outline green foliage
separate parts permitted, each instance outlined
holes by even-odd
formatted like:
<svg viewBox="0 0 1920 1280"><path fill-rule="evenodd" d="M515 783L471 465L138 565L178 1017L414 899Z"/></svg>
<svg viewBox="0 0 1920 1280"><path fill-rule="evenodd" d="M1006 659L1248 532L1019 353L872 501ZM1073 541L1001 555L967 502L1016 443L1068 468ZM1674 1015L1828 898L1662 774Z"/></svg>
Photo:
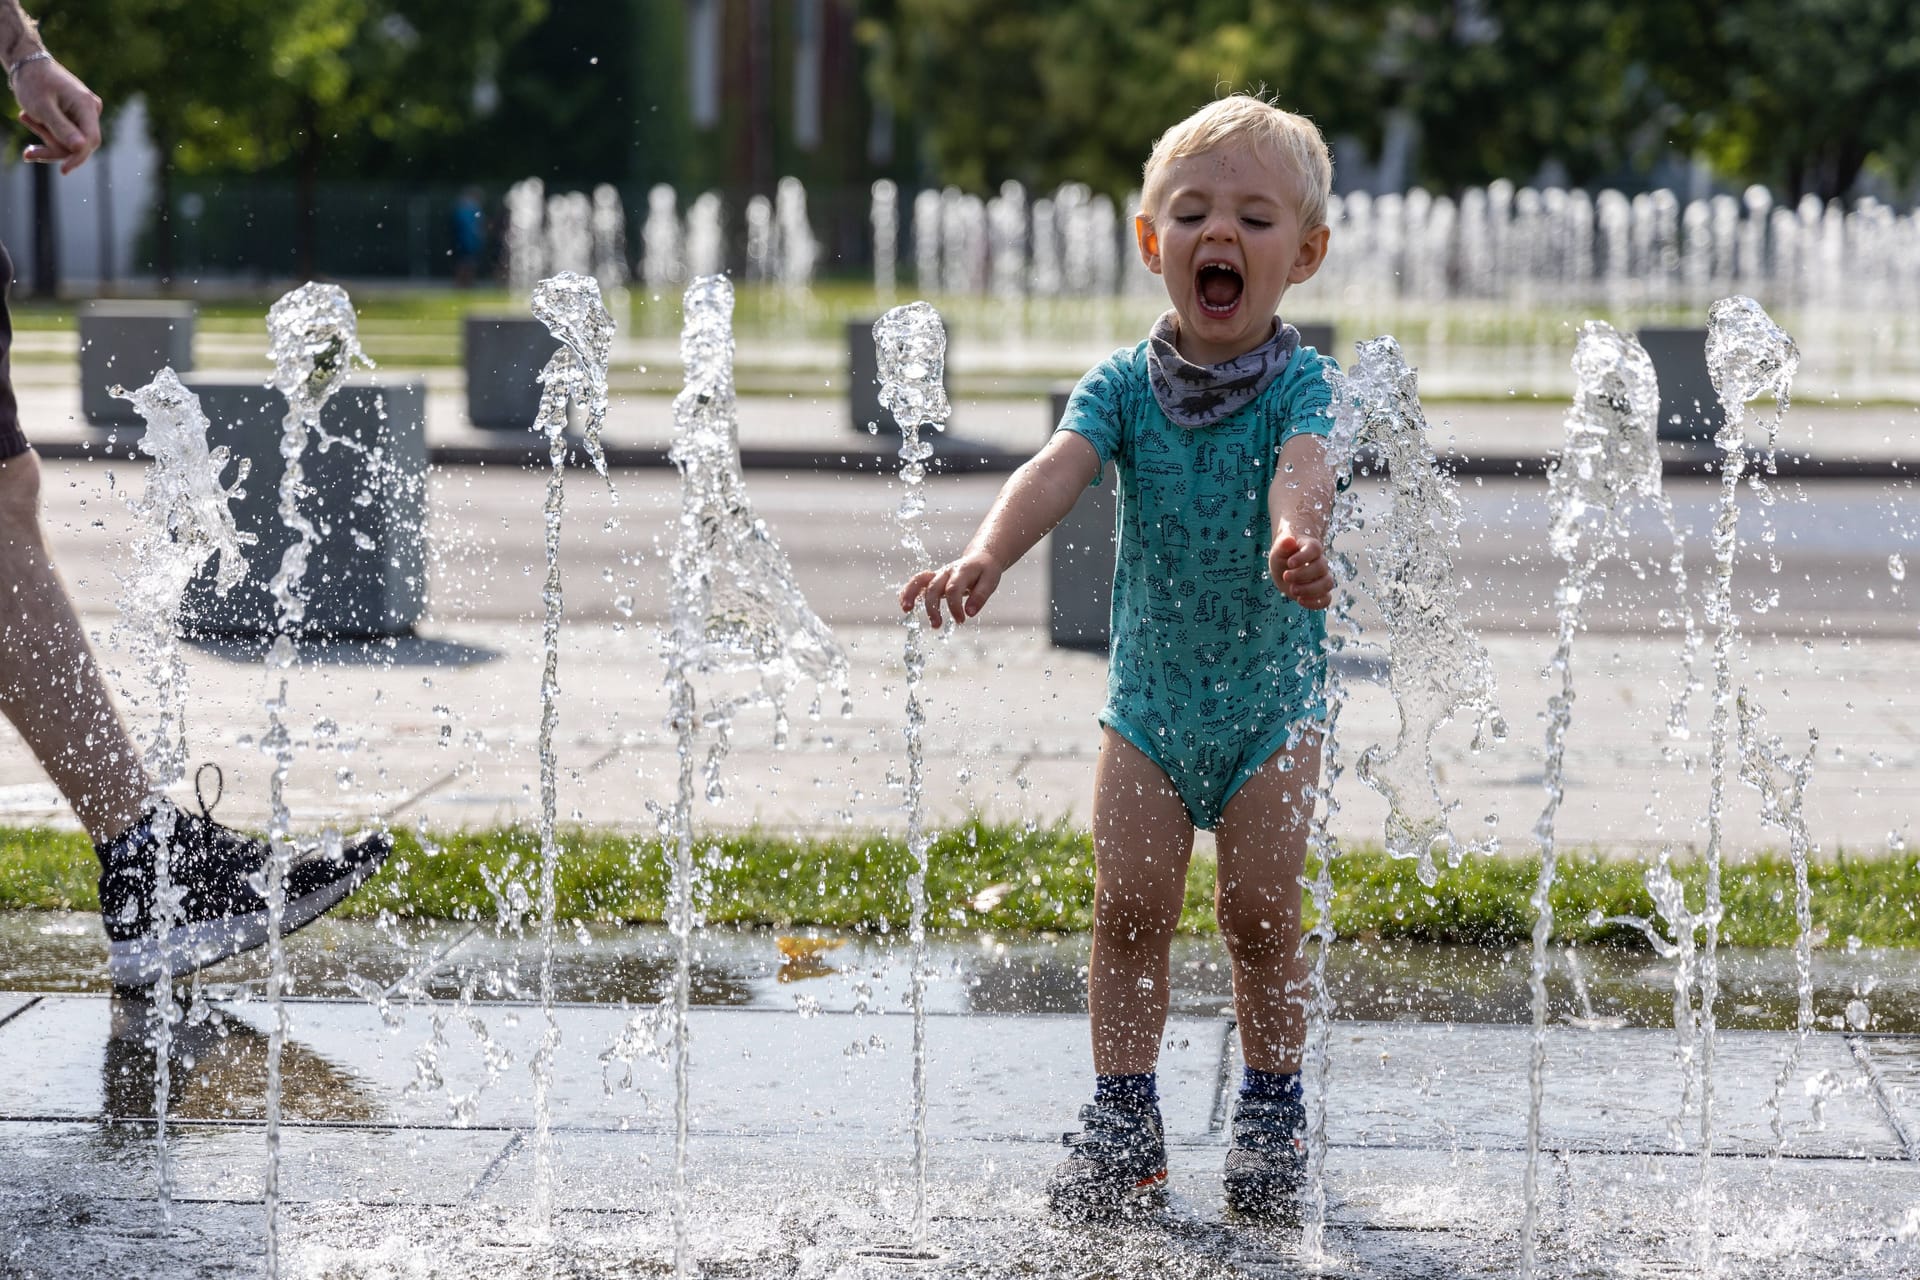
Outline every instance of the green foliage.
<svg viewBox="0 0 1920 1280"><path fill-rule="evenodd" d="M1724 171L1775 185L1793 197L1809 191L1824 198L1843 194L1870 159L1900 182L1920 176L1920 114L1915 111L1915 86L1920 84L1920 7L1907 0L1744 0L1738 4L1687 0L1649 9L1643 29L1659 84L1678 109L1674 131L1680 143L1700 146Z"/></svg>
<svg viewBox="0 0 1920 1280"><path fill-rule="evenodd" d="M1117 198L1139 185L1141 166L1158 133L1227 90L1266 90L1284 106L1313 115L1327 133L1374 134L1378 125L1372 52L1385 27L1386 2L1367 0L1336 6L1292 6L1265 0L1202 0L1180 7L1135 0L1090 0L1075 4L1028 5L1011 0L899 0L862 24L861 36L876 63L872 84L923 137L940 179L978 191L1008 177L1039 185L1081 180Z"/></svg>
<svg viewBox="0 0 1920 1280"><path fill-rule="evenodd" d="M700 898L709 923L897 931L907 925L905 843L885 837L795 838L754 831L699 841ZM940 930L1084 932L1092 926L1093 865L1091 837L1062 823L1035 830L973 823L938 835L930 854L928 923ZM1537 861L1525 858L1470 859L1430 888L1419 883L1412 864L1364 847L1346 850L1335 862L1335 927L1340 936L1491 946L1522 945L1531 935ZM399 830L391 863L341 908L344 912L492 921L531 901L538 842L530 829L516 827L442 835ZM556 885L559 916L606 923L659 923L666 911L667 863L658 843L602 831L561 832ZM1906 854L1859 858L1842 853L1811 868L1815 926L1834 946L1856 937L1869 946L1920 947L1920 857ZM84 835L34 828L0 828L0 909L97 909L94 857ZM1563 859L1554 892L1555 936L1565 941L1645 947L1642 931L1596 918L1652 915L1640 862L1572 855ZM1776 852L1729 863L1724 875L1722 941L1733 946L1789 946L1795 939L1792 866ZM1180 927L1187 933L1212 934L1216 867L1210 855L1195 855ZM1704 865L1691 860L1674 867L1695 905L1703 901Z"/></svg>
<svg viewBox="0 0 1920 1280"><path fill-rule="evenodd" d="M1374 149L1390 114L1398 113L1416 129L1415 178L1444 190L1503 176L1523 181L1552 159L1579 182L1602 180L1645 166L1676 146L1702 148L1727 175L1825 195L1841 194L1870 160L1903 182L1920 170L1920 113L1914 112L1912 86L1920 81L1920 7L1903 0L1572 0L1544 5L1525 0L1363 0L1332 7L1202 0L1185 7L1116 0L1030 5L1008 0L896 0L870 8L860 33L873 57L870 86L921 133L934 179L979 191L1007 176L1044 185L1079 179L1117 196L1138 183L1139 168L1159 131L1225 90L1267 87L1282 105L1314 117L1328 137L1349 136Z"/></svg>

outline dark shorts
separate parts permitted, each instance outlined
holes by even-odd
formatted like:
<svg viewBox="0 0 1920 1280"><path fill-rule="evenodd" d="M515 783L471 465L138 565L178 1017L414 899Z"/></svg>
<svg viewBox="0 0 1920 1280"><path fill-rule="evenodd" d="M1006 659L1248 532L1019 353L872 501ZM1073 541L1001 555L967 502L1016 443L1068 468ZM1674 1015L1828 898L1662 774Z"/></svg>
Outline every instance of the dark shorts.
<svg viewBox="0 0 1920 1280"><path fill-rule="evenodd" d="M4 245L0 243L0 462L28 452L29 444L20 428L16 400L11 384L10 358L12 339L11 319L6 306L6 298L14 277L13 265Z"/></svg>

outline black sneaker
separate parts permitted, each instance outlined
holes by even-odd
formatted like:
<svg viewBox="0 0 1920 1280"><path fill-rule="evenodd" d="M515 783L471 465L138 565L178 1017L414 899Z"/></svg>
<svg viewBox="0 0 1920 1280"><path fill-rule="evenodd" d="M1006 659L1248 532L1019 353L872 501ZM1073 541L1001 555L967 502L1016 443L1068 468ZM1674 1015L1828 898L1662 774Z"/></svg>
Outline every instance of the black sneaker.
<svg viewBox="0 0 1920 1280"><path fill-rule="evenodd" d="M1232 1129L1232 1143L1225 1160L1224 1187L1227 1206L1233 1213L1252 1218L1284 1218L1297 1212L1297 1195L1306 1175L1305 1109L1301 1099L1242 1099L1236 1105Z"/></svg>
<svg viewBox="0 0 1920 1280"><path fill-rule="evenodd" d="M268 908L263 891L270 845L212 821L209 805L195 816L162 799L134 827L97 851L102 865L98 897L109 944L108 970L116 987L150 986L165 971L178 978L267 942ZM392 839L383 832L366 833L332 853L318 848L297 848L287 873L281 933L291 934L329 910L372 875L391 853ZM156 938L153 921L155 864L160 829L169 814L172 818L170 877L181 899L177 920L164 939Z"/></svg>
<svg viewBox="0 0 1920 1280"><path fill-rule="evenodd" d="M1069 1154L1050 1174L1047 1191L1054 1212L1080 1217L1104 1215L1157 1204L1163 1200L1168 1177L1162 1122L1157 1109L1146 1110L1089 1104L1080 1108L1081 1131L1062 1135Z"/></svg>

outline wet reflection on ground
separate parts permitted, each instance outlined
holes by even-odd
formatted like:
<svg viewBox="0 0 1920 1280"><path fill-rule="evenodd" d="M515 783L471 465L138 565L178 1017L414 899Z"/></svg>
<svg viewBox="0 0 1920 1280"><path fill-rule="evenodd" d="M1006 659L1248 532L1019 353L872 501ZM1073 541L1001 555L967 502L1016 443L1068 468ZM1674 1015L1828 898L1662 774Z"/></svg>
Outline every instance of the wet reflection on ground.
<svg viewBox="0 0 1920 1280"><path fill-rule="evenodd" d="M538 946L527 938L499 937L491 927L451 922L370 922L325 920L289 940L296 995L452 999L465 991L487 1000L534 998ZM904 939L866 934L725 929L709 931L699 942L694 999L702 1005L831 1011L904 1008L907 992ZM1529 1019L1525 951L1393 943L1341 943L1329 972L1341 1017L1372 1020L1526 1023ZM936 1012L1069 1013L1084 1010L1087 937L967 935L935 939L929 1007ZM1672 965L1645 952L1594 948L1558 952L1548 988L1558 1020L1577 1024L1666 1027L1672 1019ZM663 997L672 976L672 942L661 927L589 927L563 935L556 961L556 993L564 1001L643 1004ZM105 992L104 943L97 917L84 913L0 913L0 991ZM1851 1002L1863 1002L1875 1031L1920 1032L1920 967L1906 951L1860 948L1815 953L1815 1008L1823 1026L1839 1027ZM1791 951L1722 949L1720 1025L1734 1030L1791 1028L1797 1000ZM1224 951L1215 939L1184 938L1174 945L1173 1012L1206 1015L1230 1011L1231 989ZM256 955L217 966L203 976L205 992L224 997L262 984L263 964Z"/></svg>

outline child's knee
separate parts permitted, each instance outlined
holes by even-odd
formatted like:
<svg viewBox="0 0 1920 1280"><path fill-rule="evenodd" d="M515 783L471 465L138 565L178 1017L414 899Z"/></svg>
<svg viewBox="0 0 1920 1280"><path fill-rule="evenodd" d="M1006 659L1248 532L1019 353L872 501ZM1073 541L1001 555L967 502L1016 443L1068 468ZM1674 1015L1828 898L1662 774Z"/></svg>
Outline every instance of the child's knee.
<svg viewBox="0 0 1920 1280"><path fill-rule="evenodd" d="M1180 905L1147 900L1141 896L1122 892L1103 891L1096 893L1094 927L1097 940L1103 945L1158 948L1163 949L1170 943L1178 927Z"/></svg>
<svg viewBox="0 0 1920 1280"><path fill-rule="evenodd" d="M1223 883L1217 899L1217 918L1221 934L1232 956L1239 962L1257 962L1290 952L1297 946L1299 929L1298 905L1284 894Z"/></svg>

